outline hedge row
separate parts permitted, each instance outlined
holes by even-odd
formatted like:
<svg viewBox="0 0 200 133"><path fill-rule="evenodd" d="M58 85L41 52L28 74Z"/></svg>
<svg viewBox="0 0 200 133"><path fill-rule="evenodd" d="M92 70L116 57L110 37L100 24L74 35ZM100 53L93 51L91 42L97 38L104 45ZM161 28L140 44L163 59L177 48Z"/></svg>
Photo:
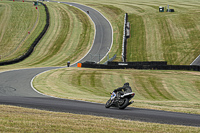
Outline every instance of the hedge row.
<svg viewBox="0 0 200 133"><path fill-rule="evenodd" d="M46 17L46 24L43 30L42 31L34 41L31 45L27 52L23 55L18 58L15 59L2 62L0 62L0 66L13 64L16 63L17 63L24 60L25 59L30 56L33 51L35 47L44 35L46 32L49 26L50 17L49 16L49 11L46 5L42 3L41 4L45 7Z"/></svg>

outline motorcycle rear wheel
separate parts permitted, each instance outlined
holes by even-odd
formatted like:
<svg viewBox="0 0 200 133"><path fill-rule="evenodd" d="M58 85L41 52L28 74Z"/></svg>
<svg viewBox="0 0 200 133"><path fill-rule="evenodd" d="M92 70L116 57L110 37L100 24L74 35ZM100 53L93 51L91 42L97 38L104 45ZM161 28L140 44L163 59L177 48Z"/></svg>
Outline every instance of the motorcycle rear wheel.
<svg viewBox="0 0 200 133"><path fill-rule="evenodd" d="M110 99L106 102L105 107L107 108L111 107L113 103L113 100Z"/></svg>
<svg viewBox="0 0 200 133"><path fill-rule="evenodd" d="M120 102L118 105L119 109L125 109L129 104L129 99L128 98L124 98L121 104Z"/></svg>

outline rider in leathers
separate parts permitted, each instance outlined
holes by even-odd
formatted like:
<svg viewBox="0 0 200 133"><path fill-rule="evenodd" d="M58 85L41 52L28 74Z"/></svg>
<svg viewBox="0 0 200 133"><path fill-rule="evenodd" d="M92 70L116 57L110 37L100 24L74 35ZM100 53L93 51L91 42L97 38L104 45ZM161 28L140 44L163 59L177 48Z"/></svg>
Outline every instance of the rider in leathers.
<svg viewBox="0 0 200 133"><path fill-rule="evenodd" d="M131 87L130 87L128 82L126 83L125 83L123 87L120 87L114 90L114 91L117 95L118 100L121 94L122 95L126 93L131 93L132 91ZM123 90L123 91L122 92L122 90ZM118 93L117 94L117 92L118 92Z"/></svg>

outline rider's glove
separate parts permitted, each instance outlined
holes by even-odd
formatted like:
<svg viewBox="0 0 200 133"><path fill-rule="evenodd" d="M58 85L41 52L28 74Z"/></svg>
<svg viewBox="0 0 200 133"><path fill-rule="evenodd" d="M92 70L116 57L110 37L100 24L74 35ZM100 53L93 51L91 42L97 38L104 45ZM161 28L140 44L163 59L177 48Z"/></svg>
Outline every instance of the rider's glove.
<svg viewBox="0 0 200 133"><path fill-rule="evenodd" d="M116 89L112 92L117 92L117 89Z"/></svg>

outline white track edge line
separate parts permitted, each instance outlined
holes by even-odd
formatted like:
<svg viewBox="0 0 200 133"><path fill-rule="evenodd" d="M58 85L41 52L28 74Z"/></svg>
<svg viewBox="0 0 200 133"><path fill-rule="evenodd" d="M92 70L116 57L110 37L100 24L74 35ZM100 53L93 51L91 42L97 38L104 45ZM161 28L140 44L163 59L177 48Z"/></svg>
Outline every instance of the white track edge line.
<svg viewBox="0 0 200 133"><path fill-rule="evenodd" d="M48 71L49 71L51 70L47 70L45 71L44 71L40 73L39 73L36 75L31 79L31 83L29 84L31 84L31 88L36 92L39 94L41 94L41 95L55 98L59 99L63 99L65 98L60 98L44 94L40 92L36 89L35 88L33 85L33 81L35 78L35 77ZM101 14L107 21L110 25L112 30L112 39L111 46L109 50L106 55L102 58L102 59L106 57L107 54L108 54L112 47L113 43L113 28L111 24L105 16L103 15L98 11L96 9L92 8L93 9L100 13ZM103 104L101 103L91 102L79 100L74 100L77 101L78 101L90 103ZM71 64L73 65L77 63L81 60L91 51L92 47L91 47L87 54L85 56L75 63ZM89 15L87 14L92 21L95 26L95 24L94 22ZM96 35L96 28L94 28L95 30L95 37ZM79 9L81 10L86 14L82 9L78 8ZM93 39L93 43L94 45L94 40L96 39ZM67 4L63 2L61 2L64 4ZM54 68L57 69L61 69L59 68ZM69 100L73 100L71 99L66 99ZM64 66L65 67L60 67L62 68L66 67ZM88 7L87 5L86 7ZM90 6L89 8L91 8ZM54 69L50 69L52 70Z"/></svg>
<svg viewBox="0 0 200 133"><path fill-rule="evenodd" d="M80 100L71 99L61 98L53 96L47 95L43 93L40 92L36 89L35 88L33 85L33 80L39 75L44 73L48 71L51 71L49 70L45 70L47 71L44 71L36 75L31 79L31 83L30 83L33 90L39 94L44 96L51 97L53 98L66 100L77 101L89 103L101 104L101 105L104 103L99 103L86 101ZM60 69L62 68L57 68L53 70L55 70ZM54 69L50 69L52 70Z"/></svg>

